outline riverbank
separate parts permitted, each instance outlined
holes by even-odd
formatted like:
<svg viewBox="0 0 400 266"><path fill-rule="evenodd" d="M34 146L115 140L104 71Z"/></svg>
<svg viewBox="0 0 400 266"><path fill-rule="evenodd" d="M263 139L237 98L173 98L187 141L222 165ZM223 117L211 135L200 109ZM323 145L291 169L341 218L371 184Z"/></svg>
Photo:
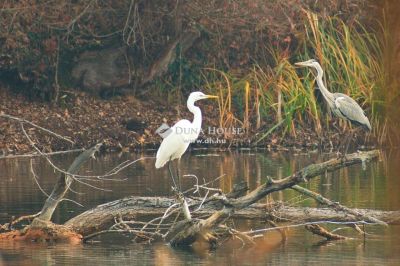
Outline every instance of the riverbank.
<svg viewBox="0 0 400 266"><path fill-rule="evenodd" d="M58 107L47 103L28 100L25 96L13 93L5 88L0 88L0 112L25 119L63 136L70 138L74 144L55 138L33 127L26 127L28 134L39 148L44 152L48 152L89 147L96 143L103 142L105 151L131 151L157 147L162 139L156 132L159 126L163 123L170 125L183 118L191 119L192 117L184 104L176 106L174 104L168 105L161 97L141 99L128 95L120 96L105 100L83 92L69 91L63 102ZM329 132L322 131L319 135L308 127L296 129L296 136L281 132L277 126L274 132L270 130L275 126L275 121L261 121L260 129L247 132L238 127L223 128L219 127L219 112L217 102L203 101L198 104L203 112L203 131L200 136L198 143L193 143L193 147L231 148L256 146L274 149L284 149L292 147L300 149L330 148L335 147L343 136L342 131L338 130L337 120L332 120L332 125ZM11 155L28 153L33 151L32 147L18 124L14 121L0 117L0 150L3 155ZM369 145L373 145L373 140L362 134L357 137L357 143L363 143L365 139ZM268 131L272 132L259 141Z"/></svg>

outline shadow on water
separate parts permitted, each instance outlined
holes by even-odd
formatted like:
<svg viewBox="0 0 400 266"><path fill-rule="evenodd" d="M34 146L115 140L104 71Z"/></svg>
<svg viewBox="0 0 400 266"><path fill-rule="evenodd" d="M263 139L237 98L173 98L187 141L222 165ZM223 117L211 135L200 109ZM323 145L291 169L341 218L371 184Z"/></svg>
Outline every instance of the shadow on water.
<svg viewBox="0 0 400 266"><path fill-rule="evenodd" d="M213 263L249 265L271 263L269 264L372 263L400 262L400 227L393 226L386 229L371 226L366 229L370 234L365 244L361 238L353 241L318 244L319 238L312 235L301 228L288 230L288 241L282 245L279 233L269 232L252 247L242 247L241 241L227 242L213 250L200 246L195 246L189 249L174 249L162 243L149 246L132 243L129 239L114 236L98 243L86 244L74 247L59 245L47 246L16 243L12 245L3 243L0 247L0 259L7 263L15 260L20 263L31 262L38 265L49 264L55 261L70 264L101 262L105 264L140 264L163 265L192 263L209 264ZM219 176L225 176L212 184L226 192L232 189L234 184L244 180L248 182L252 189L266 181L266 177L283 178L311 163L321 162L332 156L328 154L295 152L277 153L262 151L243 151L221 152L209 150L198 150L186 155L182 158L181 169L182 174L195 174L200 182L209 181ZM388 210L400 209L400 194L397 190L400 186L399 171L400 151L386 151L381 161L369 163L364 171L360 165L352 166L318 178L306 184L307 187L347 206ZM120 173L119 178L124 181L97 181L95 185L112 191L97 190L80 184L74 184L73 190L78 193L69 193L68 197L83 204L83 208L68 202L63 202L55 213L55 222L61 223L83 211L94 206L129 195L146 196L172 196L170 179L166 168L158 170L154 168L154 159L147 159L139 162ZM38 188L30 172L30 159L14 159L12 160L0 160L0 224L8 221L10 217L39 212L46 197ZM106 172L121 162L153 155L154 151L141 154L108 154L90 162L82 173L94 175ZM55 181L55 175L51 167L42 159L36 158L33 162L40 184L44 191L50 192ZM301 206L317 206L314 201L298 195L294 190L273 193L266 201L284 201L286 205ZM236 227L242 229L256 228L264 225L260 222L248 221L236 221ZM74 155L54 157L57 164L65 168L73 161ZM193 177L185 177L183 181L183 188L190 188L196 181Z"/></svg>

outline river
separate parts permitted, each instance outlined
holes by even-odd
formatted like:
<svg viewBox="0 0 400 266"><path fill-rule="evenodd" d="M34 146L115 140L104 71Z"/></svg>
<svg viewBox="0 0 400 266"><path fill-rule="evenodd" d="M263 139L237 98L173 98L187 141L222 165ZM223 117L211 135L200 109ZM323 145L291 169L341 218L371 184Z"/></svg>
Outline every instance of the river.
<svg viewBox="0 0 400 266"><path fill-rule="evenodd" d="M400 226L392 226L385 228L370 225L366 227L368 234L365 238L346 228L338 232L354 236L355 240L331 242L322 242L320 237L313 235L301 227L288 230L288 241L281 243L279 235L275 232L269 232L253 246L243 246L235 242L228 242L211 251L197 248L175 249L163 243L151 245L133 243L129 237L105 236L98 241L77 246L40 244L0 243L0 265L16 264L31 265L51 265L56 264L79 265L184 265L188 264L205 265L290 265L381 265L385 264L400 265ZM245 179L254 188L266 181L266 177L282 178L311 163L321 162L334 155L300 151L280 152L245 150L226 152L211 150L197 150L187 154L182 158L181 169L182 174L195 174L200 180L210 180L224 174L215 185L225 191L229 191L235 183ZM364 170L361 165L352 166L313 180L304 186L349 207L369 208L384 210L400 210L400 170L400 151L384 151L381 160L367 164ZM57 209L53 220L57 223L61 223L83 211L100 204L129 195L144 196L172 196L170 179L166 169L157 170L154 166L154 159L150 158L138 162L119 174L120 181L101 181L94 183L98 187L112 191L99 190L80 184L74 184L73 189L76 193L69 193L67 197L85 206L81 207L69 201L62 202ZM46 197L39 189L30 171L30 159L0 159L0 224L9 221L10 217L35 213L40 210ZM147 156L154 156L155 150L142 153L107 154L89 162L82 172L88 174L101 174L126 160L132 160ZM50 193L57 175L44 159L35 158L32 163L40 185L45 192ZM281 201L288 205L299 206L318 206L314 201L301 196L295 191L276 192L266 200L273 201ZM57 165L66 168L76 156L71 154L52 158ZM251 221L238 221L237 226L243 229L254 229L264 225ZM183 180L183 188L193 186L195 180L186 176Z"/></svg>

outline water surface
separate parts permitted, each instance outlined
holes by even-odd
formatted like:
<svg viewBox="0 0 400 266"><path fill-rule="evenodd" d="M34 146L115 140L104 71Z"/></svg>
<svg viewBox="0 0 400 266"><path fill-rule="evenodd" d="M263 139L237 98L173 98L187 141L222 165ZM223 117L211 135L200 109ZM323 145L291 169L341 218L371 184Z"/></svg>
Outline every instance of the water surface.
<svg viewBox="0 0 400 266"><path fill-rule="evenodd" d="M301 227L289 230L287 243L282 244L277 233L269 232L252 247L242 247L238 242L228 242L213 251L201 249L174 249L165 244L145 245L133 243L129 238L120 238L110 237L98 242L71 247L66 245L16 244L0 243L0 265L12 262L33 265L69 264L108 265L135 264L140 265L225 264L236 265L275 264L305 265L326 264L365 265L400 264L400 226L391 226L387 229L376 226L368 226L366 231L370 234L364 239L344 228L343 232L355 236L356 240L341 242L323 243L319 237L312 235ZM311 163L321 162L333 155L314 152L304 153L299 151L285 152L251 151L247 150L227 152L220 152L212 150L197 150L185 155L181 163L181 174L194 174L201 180L211 180L219 176L225 175L214 184L225 191L230 191L235 183L245 180L254 188L266 181L266 177L282 178ZM305 186L349 207L371 208L385 210L400 210L400 179L398 178L400 153L396 151L384 152L381 161L368 163L365 170L359 164L315 179ZM76 193L69 193L67 197L85 205L80 207L71 202L62 202L56 211L54 221L58 223L64 222L75 215L99 204L130 195L143 196L172 196L170 179L166 168L158 170L154 168L154 159L150 158L139 162L120 173L119 177L125 181L102 181L91 183L98 187L112 191L94 189L81 184L74 184L73 189ZM0 224L8 221L12 217L39 212L46 197L39 189L30 171L30 159L2 159L0 163ZM113 154L105 155L89 163L82 173L89 174L101 174L126 160L132 160L146 156L153 156L155 150L140 154ZM43 159L37 158L32 161L38 181L45 192L50 193L56 179L56 175L50 166ZM300 206L318 206L314 201L301 196L296 191L275 192L269 200L280 200L289 205ZM53 157L56 164L67 169L75 155ZM237 226L246 229L261 227L266 225L249 221L238 221ZM194 185L195 179L188 177L183 179L183 186L187 188Z"/></svg>

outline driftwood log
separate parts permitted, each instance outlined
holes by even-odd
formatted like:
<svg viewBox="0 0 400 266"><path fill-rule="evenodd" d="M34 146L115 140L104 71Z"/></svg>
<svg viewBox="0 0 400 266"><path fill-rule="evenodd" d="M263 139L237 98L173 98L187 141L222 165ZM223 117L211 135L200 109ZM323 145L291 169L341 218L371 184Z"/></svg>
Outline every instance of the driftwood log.
<svg viewBox="0 0 400 266"><path fill-rule="evenodd" d="M100 230L105 230L113 224L116 217L120 216L125 220L137 219L141 216L158 216L163 215L168 208L176 202L175 199L164 197L136 197L132 196L104 204L87 211L67 221L65 225L84 236L92 234ZM327 221L348 223L361 221L359 219L343 211L339 211L329 208L289 207L278 202L271 205L256 203L246 208L235 211L231 216L233 218L246 219L273 220L277 222L282 222L295 221L301 223L308 222ZM376 218L389 224L396 225L400 224L400 211L386 211L363 209L351 209L366 216L371 216ZM196 218L213 214L221 208L214 204L206 204L198 211L191 214ZM187 199L189 204L192 208L200 204L200 200Z"/></svg>
<svg viewBox="0 0 400 266"><path fill-rule="evenodd" d="M214 195L203 204L201 199L188 199L189 204L192 211L203 205L200 209L192 213L195 218L209 216L207 219L198 219L193 222L182 222L176 226L178 230L170 230L167 239L174 245L189 245L201 235L215 227L227 217L250 219L263 219L284 222L292 221L303 222L330 221L334 222L355 223L362 221L370 223L387 224L400 224L400 211L386 211L355 209L351 209L329 200L319 195L319 200L330 208L312 208L288 207L278 203L273 205L260 204L256 202L272 192L282 190L289 187L300 190L296 184L303 182L315 177L353 164L364 163L379 156L379 151L370 151L372 152L357 153L349 155L344 158L334 159L318 164L312 164L288 177L280 180L274 180L270 179L264 184L247 194L243 195L244 186L226 195ZM83 213L69 220L65 225L85 236L90 235L100 230L107 230L115 221L115 217L120 217L125 220L133 220L141 216L159 216L166 212L176 201L170 198L160 197L130 197L104 204ZM300 193L308 192L310 197L312 192L303 188Z"/></svg>
<svg viewBox="0 0 400 266"><path fill-rule="evenodd" d="M177 232L173 230L174 235L169 235L168 238L171 244L175 246L186 245L192 244L197 238L202 236L203 232L207 232L215 227L238 210L245 208L261 199L270 193L288 188L298 184L302 182L306 182L312 178L338 169L344 167L358 163L363 163L379 156L379 151L369 151L371 152L357 153L347 155L346 157L334 159L318 164L312 164L293 174L285 178L278 180L269 179L266 183L260 186L246 195L236 199L227 199L222 197L218 200L223 206L223 208L214 213L209 217L207 219L198 221L191 225L185 226L183 230Z"/></svg>

